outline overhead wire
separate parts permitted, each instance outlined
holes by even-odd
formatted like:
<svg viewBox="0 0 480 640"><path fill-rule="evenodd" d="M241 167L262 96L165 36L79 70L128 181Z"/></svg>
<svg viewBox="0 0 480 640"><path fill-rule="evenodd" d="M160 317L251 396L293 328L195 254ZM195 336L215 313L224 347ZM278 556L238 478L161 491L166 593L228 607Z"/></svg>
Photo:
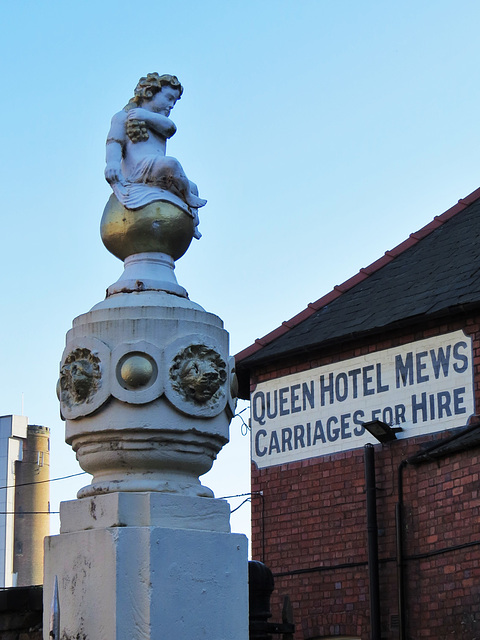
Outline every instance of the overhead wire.
<svg viewBox="0 0 480 640"><path fill-rule="evenodd" d="M251 429L250 425L244 420L241 414L248 410L251 406L248 406L243 409L234 415L233 417L239 417L242 422L241 433L245 437Z"/></svg>
<svg viewBox="0 0 480 640"><path fill-rule="evenodd" d="M67 479L78 476L87 474L85 472L80 472L78 473L46 480L35 481L23 483L19 483L14 485L10 485L0 486L0 490L12 488L17 488L23 486L28 486L38 484L55 482L55 481Z"/></svg>
<svg viewBox="0 0 480 640"><path fill-rule="evenodd" d="M61 512L57 511L0 511L0 515L17 515L21 516L26 515L35 515L40 514L47 515L58 514Z"/></svg>
<svg viewBox="0 0 480 640"><path fill-rule="evenodd" d="M249 497L242 501L240 505L239 505L235 508L231 510L231 514L235 513L238 510L245 504L251 501L251 497Z"/></svg>
<svg viewBox="0 0 480 640"><path fill-rule="evenodd" d="M14 485L8 485L0 486L0 490L13 489L20 487L54 482L56 481L68 479L82 475L86 475L86 472L81 472L77 473L64 476L50 479L46 480L35 481L23 483L19 483ZM58 511L0 511L0 515L55 515L61 513Z"/></svg>

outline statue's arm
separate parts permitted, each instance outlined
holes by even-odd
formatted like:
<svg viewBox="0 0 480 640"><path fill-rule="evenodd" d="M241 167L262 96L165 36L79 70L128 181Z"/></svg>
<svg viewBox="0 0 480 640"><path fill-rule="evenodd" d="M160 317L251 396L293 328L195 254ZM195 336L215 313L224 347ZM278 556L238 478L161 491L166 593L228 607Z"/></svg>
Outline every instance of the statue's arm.
<svg viewBox="0 0 480 640"><path fill-rule="evenodd" d="M126 141L125 134L126 113L122 111L113 116L109 133L107 137L106 148L106 158L105 179L111 184L123 181L123 176L121 170L121 163L123 155L123 149Z"/></svg>
<svg viewBox="0 0 480 640"><path fill-rule="evenodd" d="M174 135L176 131L176 125L167 117L161 114L150 111L140 107L129 109L127 117L130 120L137 120L144 121L148 127L155 131L155 132L168 139Z"/></svg>

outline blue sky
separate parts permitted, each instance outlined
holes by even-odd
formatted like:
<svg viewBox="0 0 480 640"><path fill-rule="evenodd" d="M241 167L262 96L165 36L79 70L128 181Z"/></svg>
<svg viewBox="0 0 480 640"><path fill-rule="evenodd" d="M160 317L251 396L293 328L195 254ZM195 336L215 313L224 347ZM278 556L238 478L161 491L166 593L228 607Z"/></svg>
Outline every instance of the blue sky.
<svg viewBox="0 0 480 640"><path fill-rule="evenodd" d="M64 442L55 389L65 336L74 317L89 310L120 275L123 265L103 248L99 235L100 217L111 190L103 178L105 140L111 116L127 103L140 76L153 71L176 74L186 89L171 115L179 130L168 144L168 153L178 158L209 204L200 212L202 237L176 265L177 278L195 302L222 317L231 335L231 350L234 354L361 269L479 186L479 85L478 78L480 5L477 1L283 0L133 2L103 0L8 2L0 2L0 44L3 98L0 102L2 129L1 180L2 249L0 257L3 290L0 323L0 414L21 413L21 406L31 422L52 427L52 478L80 471L73 455ZM232 423L232 443L224 449L207 483L218 496L249 491L249 439L242 436L239 418ZM52 510L60 500L71 499L86 480L52 483ZM231 518L234 530L248 531L248 505Z"/></svg>

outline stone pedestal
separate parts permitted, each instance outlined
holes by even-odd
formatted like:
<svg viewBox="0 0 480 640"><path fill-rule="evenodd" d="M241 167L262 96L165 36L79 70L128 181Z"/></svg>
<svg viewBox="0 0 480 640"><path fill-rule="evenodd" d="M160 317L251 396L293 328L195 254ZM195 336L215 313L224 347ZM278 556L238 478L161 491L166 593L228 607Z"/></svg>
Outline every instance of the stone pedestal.
<svg viewBox="0 0 480 640"><path fill-rule="evenodd" d="M91 484L78 491L78 500L61 504L61 534L45 539L44 614L44 640L248 640L248 613L247 542L245 536L230 533L228 504L213 497L213 492L198 479L210 469L220 449L229 441L229 424L235 411L236 381L233 358L229 356L228 334L219 318L188 299L186 290L176 282L173 263L186 252L193 236L198 237L196 208L206 203L195 195L177 160L160 156L149 168L168 166L170 179L177 176L185 201L148 181L140 185L146 206L129 210L112 195L100 224L105 247L125 263L120 280L108 287L106 299L74 320L61 361L58 388L61 412L66 424L66 442L71 445L82 468L93 476ZM107 154L111 166L106 170L113 183L119 178L118 162L125 150L120 147L127 115L123 113L114 118ZM157 79L156 92L173 77L150 75L139 83L143 98L153 98L154 91L143 97L144 82ZM144 131L142 145L150 138Z"/></svg>
<svg viewBox="0 0 480 640"><path fill-rule="evenodd" d="M59 636L60 640L155 640L179 638L183 640L246 640L248 636L247 540L244 535L229 533L229 505L221 500L154 493L111 493L61 504L61 535L45 538L45 582L44 639L50 640L50 614L56 577L58 581Z"/></svg>
<svg viewBox="0 0 480 640"><path fill-rule="evenodd" d="M220 319L184 297L167 292L154 290L114 294L74 320L62 358L59 388L61 410L66 422L66 441L71 444L83 469L94 475L91 483L79 491L78 500L61 504L61 535L45 538L44 640L155 640L177 638L184 640L248 640L248 579L247 538L230 532L228 503L213 498L213 492L198 479L211 468L218 452L228 440L228 428L235 409L235 377L232 360L228 354L228 336ZM51 623L52 605L56 613Z"/></svg>

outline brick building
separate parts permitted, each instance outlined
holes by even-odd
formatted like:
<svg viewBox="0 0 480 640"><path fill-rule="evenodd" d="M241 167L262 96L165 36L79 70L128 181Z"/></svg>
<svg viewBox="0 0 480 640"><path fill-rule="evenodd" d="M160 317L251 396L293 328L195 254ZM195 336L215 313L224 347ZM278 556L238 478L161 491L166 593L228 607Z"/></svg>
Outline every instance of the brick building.
<svg viewBox="0 0 480 640"><path fill-rule="evenodd" d="M480 638L480 427L476 427L480 403L480 188L343 284L236 356L241 396L251 400L252 450L252 558L264 561L275 574L276 611L284 594L292 598L297 626L296 640L326 638L419 639ZM381 431L371 435L364 425Z"/></svg>

